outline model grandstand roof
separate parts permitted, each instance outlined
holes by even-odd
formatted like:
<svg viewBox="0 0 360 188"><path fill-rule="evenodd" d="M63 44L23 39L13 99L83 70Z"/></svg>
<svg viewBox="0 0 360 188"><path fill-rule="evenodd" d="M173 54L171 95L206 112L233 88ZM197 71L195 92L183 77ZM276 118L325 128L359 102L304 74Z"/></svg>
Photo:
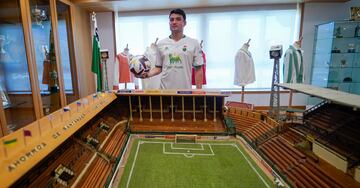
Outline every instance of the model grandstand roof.
<svg viewBox="0 0 360 188"><path fill-rule="evenodd" d="M350 106L356 108L360 108L360 95L352 94L345 92L340 91L326 88L323 88L311 85L305 84L296 84L280 83L282 84L277 84L278 86L289 89L293 90L306 94L335 102L343 105Z"/></svg>

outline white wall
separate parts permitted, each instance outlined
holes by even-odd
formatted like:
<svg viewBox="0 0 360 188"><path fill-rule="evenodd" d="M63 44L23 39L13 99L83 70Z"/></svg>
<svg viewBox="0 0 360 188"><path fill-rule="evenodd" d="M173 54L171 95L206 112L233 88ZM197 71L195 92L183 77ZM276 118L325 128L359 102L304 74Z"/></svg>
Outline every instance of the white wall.
<svg viewBox="0 0 360 188"><path fill-rule="evenodd" d="M115 42L116 44L114 29L115 31L114 25L114 21L113 12L97 12L96 15L98 30L99 37L100 41L100 46L101 50L104 49L108 49L109 53L109 58L107 61L108 86L111 91L112 87L114 79L114 75L115 53ZM94 25L92 21L91 22L91 31L93 31L93 29Z"/></svg>
<svg viewBox="0 0 360 188"><path fill-rule="evenodd" d="M303 34L302 48L304 51L304 57L305 79L305 83L310 83L311 72L312 62L313 47L314 43L313 44L314 39L315 25L316 25L332 21L345 20L349 20L350 16L350 7L360 7L360 0L352 0L345 3L306 3L304 11Z"/></svg>

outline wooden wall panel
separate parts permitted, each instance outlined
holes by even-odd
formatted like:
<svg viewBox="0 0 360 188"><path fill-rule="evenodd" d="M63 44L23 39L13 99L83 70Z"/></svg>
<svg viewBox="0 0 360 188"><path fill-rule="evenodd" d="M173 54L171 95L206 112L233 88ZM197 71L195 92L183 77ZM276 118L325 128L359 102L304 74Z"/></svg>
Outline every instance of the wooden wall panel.
<svg viewBox="0 0 360 188"><path fill-rule="evenodd" d="M91 71L92 51L92 33L90 29L90 13L78 6L73 6L74 20L74 36L75 54L77 70L79 89L80 98L88 95L96 91L94 75Z"/></svg>

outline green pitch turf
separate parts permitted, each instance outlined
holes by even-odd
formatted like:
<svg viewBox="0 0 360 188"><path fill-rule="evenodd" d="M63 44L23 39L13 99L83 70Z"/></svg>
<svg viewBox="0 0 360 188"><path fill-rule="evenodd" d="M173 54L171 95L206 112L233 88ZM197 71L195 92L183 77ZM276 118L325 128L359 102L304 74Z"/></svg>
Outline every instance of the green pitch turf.
<svg viewBox="0 0 360 188"><path fill-rule="evenodd" d="M130 157L126 164L124 173L121 179L119 187L124 188L130 187L133 188L204 188L215 187L226 188L263 187L274 187L273 183L264 174L239 145L234 142L214 142L190 144L179 144L158 140L136 140L133 145Z"/></svg>

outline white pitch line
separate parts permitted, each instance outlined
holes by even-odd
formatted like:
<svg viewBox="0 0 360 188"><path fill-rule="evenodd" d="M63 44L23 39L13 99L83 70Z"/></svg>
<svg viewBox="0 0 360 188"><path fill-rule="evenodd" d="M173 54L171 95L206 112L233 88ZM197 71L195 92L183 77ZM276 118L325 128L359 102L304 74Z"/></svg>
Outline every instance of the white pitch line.
<svg viewBox="0 0 360 188"><path fill-rule="evenodd" d="M209 147L213 155L215 155L210 144L208 144Z"/></svg>
<svg viewBox="0 0 360 188"><path fill-rule="evenodd" d="M193 154L187 155L188 154L183 154L186 158L191 158L195 156Z"/></svg>
<svg viewBox="0 0 360 188"><path fill-rule="evenodd" d="M162 154L175 155L187 155L188 154L202 156L214 156L214 154L208 154L194 153L184 153L170 152L165 152Z"/></svg>
<svg viewBox="0 0 360 188"><path fill-rule="evenodd" d="M207 143L209 146L212 152L212 154L197 154L195 155L200 155L211 156L215 155L212 149L211 145L228 145L236 147L238 150L242 155L253 170L262 181L265 185L267 188L271 188L255 168L249 160L240 149L236 144L227 143L223 144L215 143ZM174 143L172 142L162 142L144 141L139 141L135 155L135 156L132 167L130 172L128 181L126 187L127 188L129 187L129 185L137 157L140 146L140 144L145 143L154 143L163 144L163 153L167 154L165 151L165 144L168 143ZM167 153L170 154L183 154L181 155L190 154L194 154L192 153ZM190 142L189 144L191 144Z"/></svg>
<svg viewBox="0 0 360 188"><path fill-rule="evenodd" d="M136 161L138 153L140 146L141 143L142 145L143 141L139 141L138 144L137 148L133 162L132 167L130 172L128 182L127 180L126 188L130 187L129 186L133 171Z"/></svg>
<svg viewBox="0 0 360 188"><path fill-rule="evenodd" d="M233 144L233 146L237 148L239 152L240 152L247 162L255 172L265 185L267 188L271 188L270 187L259 173L252 164L249 160L240 149L236 144Z"/></svg>
<svg viewBox="0 0 360 188"><path fill-rule="evenodd" d="M226 145L231 146L234 144L232 143L203 143L199 142L201 143L195 143L196 144L203 144L218 145ZM144 143L175 143L173 142L167 142L163 141L165 142L151 141L141 141ZM193 145L194 143L180 143L182 144Z"/></svg>
<svg viewBox="0 0 360 188"><path fill-rule="evenodd" d="M194 153L189 153L191 152L187 153L171 152L167 152L165 148L165 144L167 143L163 143L163 154L174 155L184 155L186 157L185 155L192 155L207 156L213 156L215 155L211 148L210 144L209 146L212 153L210 154ZM187 150L192 150L189 148L187 148Z"/></svg>
<svg viewBox="0 0 360 188"><path fill-rule="evenodd" d="M198 150L203 151L204 149L202 142L201 144L192 144L195 145L199 145L202 147L200 148L188 148L174 147L173 144L175 143L171 143L171 149L175 149L188 150Z"/></svg>
<svg viewBox="0 0 360 188"><path fill-rule="evenodd" d="M120 168L124 168L126 164L127 163L124 163L123 162L125 153L127 152L129 145L130 141L131 143L132 136L131 134L127 141L127 143L121 157L117 167L116 168L115 173L114 173L112 178L109 184L111 186L113 183L118 173ZM123 165L121 165L122 163L123 163Z"/></svg>

